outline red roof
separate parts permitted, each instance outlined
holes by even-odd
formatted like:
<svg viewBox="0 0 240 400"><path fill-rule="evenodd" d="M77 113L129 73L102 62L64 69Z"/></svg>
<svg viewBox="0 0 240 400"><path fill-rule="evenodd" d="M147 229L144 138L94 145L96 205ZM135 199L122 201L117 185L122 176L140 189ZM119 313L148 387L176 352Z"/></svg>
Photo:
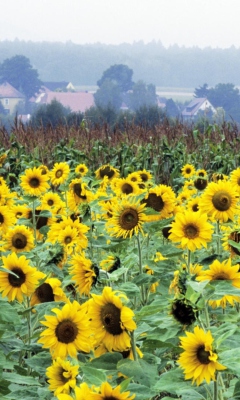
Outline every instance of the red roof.
<svg viewBox="0 0 240 400"><path fill-rule="evenodd" d="M42 93L36 98L36 103L41 104L50 104L53 100L57 100L60 103L65 107L69 107L70 108L72 112L84 112L91 107L95 105L94 101L94 97L92 93L84 92L54 92L48 91L50 92Z"/></svg>
<svg viewBox="0 0 240 400"><path fill-rule="evenodd" d="M25 96L11 85L7 82L4 82L4 83L0 85L0 98L25 98Z"/></svg>

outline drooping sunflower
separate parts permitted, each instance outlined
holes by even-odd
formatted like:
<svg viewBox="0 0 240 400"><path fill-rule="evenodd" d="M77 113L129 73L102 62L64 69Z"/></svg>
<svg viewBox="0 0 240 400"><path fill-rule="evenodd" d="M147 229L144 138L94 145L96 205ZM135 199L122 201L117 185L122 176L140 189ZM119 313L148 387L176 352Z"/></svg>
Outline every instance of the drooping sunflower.
<svg viewBox="0 0 240 400"><path fill-rule="evenodd" d="M150 189L142 201L143 204L146 204L146 206L156 211L156 215L149 215L147 220L160 220L171 217L176 203L176 198L175 194L170 186L160 184L160 185Z"/></svg>
<svg viewBox="0 0 240 400"><path fill-rule="evenodd" d="M76 175L82 177L86 175L88 171L88 167L84 164L79 164L75 167L75 171Z"/></svg>
<svg viewBox="0 0 240 400"><path fill-rule="evenodd" d="M9 301L12 301L16 299L20 302L24 301L23 300L24 296L30 296L34 291L39 282L39 280L43 278L44 274L40 272L35 268L30 266L30 262L26 258L24 255L18 257L16 253L13 252L7 256L2 256L3 263L3 267L6 268L6 272L4 271L0 271L0 291L3 297L7 296ZM12 273L8 272L11 271Z"/></svg>
<svg viewBox="0 0 240 400"><path fill-rule="evenodd" d="M42 325L46 326L48 328L41 332L38 342L42 344L44 348L48 348L54 358L59 357L64 358L68 356L76 358L78 350L87 353L89 353L92 347L92 342L91 338L92 332L89 326L89 317L86 312L86 308L81 305L76 301L72 303L69 302L62 307L62 309L56 308L52 309L52 312L56 314L55 316L49 315L45 316L46 321L40 321Z"/></svg>
<svg viewBox="0 0 240 400"><path fill-rule="evenodd" d="M54 301L60 301L65 302L67 301L67 297L61 287L61 282L59 279L55 278L46 278L42 284L37 287L32 295L30 303L32 307L33 306L37 304Z"/></svg>
<svg viewBox="0 0 240 400"><path fill-rule="evenodd" d="M57 186L66 182L67 179L70 172L70 168L68 164L65 162L61 162L59 163L55 163L52 170L49 173L50 180L53 185L56 186Z"/></svg>
<svg viewBox="0 0 240 400"><path fill-rule="evenodd" d="M205 379L208 384L216 379L215 375L216 371L224 370L227 368L221 364L217 361L218 357L213 351L212 345L214 340L212 336L210 331L205 332L200 327L196 326L193 333L189 332L186 332L186 337L180 337L181 341L180 347L184 349L179 358L178 361L180 365L184 370L186 380L191 379L199 386Z"/></svg>
<svg viewBox="0 0 240 400"><path fill-rule="evenodd" d="M171 304L171 308L170 313L176 321L185 326L187 326L193 324L196 320L197 315L197 311L190 302L189 302L184 298L180 298L180 297L174 299Z"/></svg>
<svg viewBox="0 0 240 400"><path fill-rule="evenodd" d="M184 178L188 178L192 177L195 173L195 167L191 164L185 164L182 168L182 170L181 171Z"/></svg>
<svg viewBox="0 0 240 400"><path fill-rule="evenodd" d="M222 262L216 260L210 265L208 270L203 270L199 271L198 275L196 278L197 281L203 281L208 280L212 281L217 280L227 280L231 281L233 286L240 289L240 277L239 266L238 264L233 266L231 264L231 258ZM227 303L229 303L233 306L235 302L240 302L240 296L235 296L226 294L222 298L209 300L209 304L214 308L219 307L225 308Z"/></svg>
<svg viewBox="0 0 240 400"><path fill-rule="evenodd" d="M49 187L48 181L48 177L47 175L43 175L40 169L35 167L34 168L30 168L25 170L25 173L20 177L21 183L20 181L20 185L25 193L28 195L33 196L39 196L46 192Z"/></svg>
<svg viewBox="0 0 240 400"><path fill-rule="evenodd" d="M25 252L30 251L33 249L34 245L34 239L33 234L29 228L23 225L17 225L11 229L9 229L3 237L4 241L3 249L6 250L10 250L16 252Z"/></svg>
<svg viewBox="0 0 240 400"><path fill-rule="evenodd" d="M100 266L101 268L109 273L111 273L115 271L116 270L121 267L121 262L119 257L114 255L111 255L109 254L106 259L105 259L100 262Z"/></svg>
<svg viewBox="0 0 240 400"><path fill-rule="evenodd" d="M194 251L203 247L207 247L207 243L211 241L213 232L213 228L211 224L207 220L207 215L199 212L193 212L187 211L184 213L178 213L172 223L170 232L169 239L174 242L179 243L179 247L184 249L186 248L192 251Z"/></svg>
<svg viewBox="0 0 240 400"><path fill-rule="evenodd" d="M49 387L50 391L54 392L54 396L58 396L61 393L67 394L70 393L70 390L75 388L76 384L76 378L78 374L79 370L79 366L71 364L70 360L65 360L59 357L52 362L54 363L46 369L46 375L48 379Z"/></svg>
<svg viewBox="0 0 240 400"><path fill-rule="evenodd" d="M109 287L104 287L102 295L92 294L92 298L88 302L88 314L91 321L91 326L94 332L95 344L96 348L100 343L104 344L108 351L123 351L131 347L130 342L130 337L128 332L131 332L136 329L136 325L132 318L133 318L134 314L132 310L123 304L122 299L126 299L126 296L113 290Z"/></svg>
<svg viewBox="0 0 240 400"><path fill-rule="evenodd" d="M83 252L82 254L77 254L72 256L71 258L69 271L80 293L80 295L85 294L83 295L89 296L91 288L96 282L98 273L97 268L97 266L93 264L91 260L86 258Z"/></svg>
<svg viewBox="0 0 240 400"><path fill-rule="evenodd" d="M107 164L98 168L95 172L96 178L100 180L102 180L106 175L108 178L110 182L113 178L119 177L120 174L118 169L115 168L109 164Z"/></svg>
<svg viewBox="0 0 240 400"><path fill-rule="evenodd" d="M143 232L142 224L147 221L147 217L144 211L146 204L140 204L140 201L135 199L134 197L130 197L132 198L122 200L117 203L113 211L112 216L106 223L106 227L109 234L116 237L131 238L133 234L138 234L139 232Z"/></svg>
<svg viewBox="0 0 240 400"><path fill-rule="evenodd" d="M238 194L234 188L231 182L227 181L221 181L221 180L216 183L214 182L209 183L207 187L203 193L200 200L200 206L202 211L207 213L215 219L221 222L226 222L229 220L233 220L237 210Z"/></svg>
<svg viewBox="0 0 240 400"><path fill-rule="evenodd" d="M103 382L97 393L93 392L89 394L87 399L90 400L131 400L135 398L135 394L131 395L129 391L125 392L121 391L121 386L119 385L114 388L107 382Z"/></svg>
<svg viewBox="0 0 240 400"><path fill-rule="evenodd" d="M5 205L0 205L0 232L6 232L15 222L15 216L11 209L9 209L9 207Z"/></svg>

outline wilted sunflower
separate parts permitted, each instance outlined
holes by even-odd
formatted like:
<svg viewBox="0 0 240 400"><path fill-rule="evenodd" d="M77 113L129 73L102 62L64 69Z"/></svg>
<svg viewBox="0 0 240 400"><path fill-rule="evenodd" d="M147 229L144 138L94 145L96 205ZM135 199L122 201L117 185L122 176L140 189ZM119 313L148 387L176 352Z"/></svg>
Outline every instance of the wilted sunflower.
<svg viewBox="0 0 240 400"><path fill-rule="evenodd" d="M102 180L106 175L110 181L111 180L114 178L119 177L120 174L118 169L115 168L109 164L107 164L98 168L95 172L96 178L100 180Z"/></svg>
<svg viewBox="0 0 240 400"><path fill-rule="evenodd" d="M0 232L6 232L15 222L15 216L11 209L9 209L9 207L5 205L0 205Z"/></svg>
<svg viewBox="0 0 240 400"><path fill-rule="evenodd" d="M175 194L170 186L160 184L160 185L150 189L142 201L143 204L157 212L153 215L148 215L148 220L160 220L171 217L175 206L176 198Z"/></svg>
<svg viewBox="0 0 240 400"><path fill-rule="evenodd" d="M140 201L135 199L134 197L130 197L132 198L122 200L117 203L116 204L111 217L106 223L106 228L110 235L117 237L121 237L125 238L129 237L131 238L133 234L137 234L142 231L143 233L142 224L148 220L144 212L146 204L140 204Z"/></svg>
<svg viewBox="0 0 240 400"><path fill-rule="evenodd" d="M228 176L224 174L220 173L213 173L211 178L213 182L217 183L219 181L226 181L228 180Z"/></svg>
<svg viewBox="0 0 240 400"><path fill-rule="evenodd" d="M96 283L97 277L97 267L93 264L91 260L86 258L84 254L83 253L81 254L77 254L72 256L70 263L71 267L69 269L71 275L80 293L80 295L85 294L83 295L89 296L92 286Z"/></svg>
<svg viewBox="0 0 240 400"><path fill-rule="evenodd" d="M192 177L195 173L195 167L191 164L185 164L182 169L181 171L184 178L188 178Z"/></svg>
<svg viewBox="0 0 240 400"><path fill-rule="evenodd" d="M206 178L202 178L200 177L194 180L194 186L198 191L202 191L206 188L208 184L208 180Z"/></svg>
<svg viewBox="0 0 240 400"><path fill-rule="evenodd" d="M49 187L48 181L48 177L47 175L43 175L40 169L35 167L32 169L26 169L24 174L20 178L21 180L20 185L25 193L28 195L33 196L39 196L46 192Z"/></svg>
<svg viewBox="0 0 240 400"><path fill-rule="evenodd" d="M215 380L215 375L216 371L223 370L227 368L221 364L217 361L218 357L216 353L213 352L212 344L214 339L213 338L210 331L205 332L200 328L197 325L194 329L194 333L186 332L187 337L180 337L181 341L180 347L184 348L184 352L180 354L178 361L180 365L184 370L185 375L185 379L191 379L199 386L204 380L209 384L211 380Z"/></svg>
<svg viewBox="0 0 240 400"><path fill-rule="evenodd" d="M20 302L24 301L23 300L24 296L30 296L34 292L35 288L38 284L39 280L43 278L44 274L40 272L35 268L30 266L29 260L23 255L19 257L13 252L6 257L2 256L3 263L3 267L6 268L6 272L4 271L0 271L0 290L2 293L2 298L7 296L9 301L12 301L16 299ZM8 272L11 271L12 273Z"/></svg>
<svg viewBox="0 0 240 400"><path fill-rule="evenodd" d="M66 394L70 393L70 390L75 388L76 384L76 378L78 374L79 369L79 365L72 365L69 360L65 360L59 357L52 362L54 363L46 369L46 375L48 379L49 387L50 391L54 392L54 396L58 396L61 392Z"/></svg>
<svg viewBox="0 0 240 400"><path fill-rule="evenodd" d="M200 200L200 207L202 211L207 213L215 219L221 222L226 222L230 219L233 220L237 210L238 194L236 190L233 187L232 183L228 181L221 181L221 180L216 183L212 181L207 187L203 193Z"/></svg>
<svg viewBox="0 0 240 400"><path fill-rule="evenodd" d="M54 301L59 301L66 302L67 298L61 287L61 282L59 279L55 278L46 278L42 284L36 288L31 298L30 304L33 306L37 304Z"/></svg>
<svg viewBox="0 0 240 400"><path fill-rule="evenodd" d="M193 324L196 320L196 311L197 311L193 306L193 305L188 302L185 298L176 298L172 301L171 305L171 309L170 313L174 318L176 321L185 326L187 326Z"/></svg>
<svg viewBox="0 0 240 400"><path fill-rule="evenodd" d="M3 238L5 242L3 246L4 250L9 250L17 252L25 252L30 251L33 249L34 245L34 239L33 234L29 228L23 225L17 225L11 229L9 229L6 233Z"/></svg>
<svg viewBox="0 0 240 400"><path fill-rule="evenodd" d="M211 224L207 220L207 215L199 212L192 212L188 211L184 213L178 213L172 223L169 238L171 241L179 243L179 247L193 251L202 247L207 247L207 243L211 241L213 232L213 228Z"/></svg>
<svg viewBox="0 0 240 400"><path fill-rule="evenodd" d="M40 321L42 325L46 326L48 328L41 332L38 342L42 344L44 348L48 348L54 358L59 357L64 358L68 356L76 358L78 350L89 354L92 347L91 340L92 332L89 327L89 317L86 313L86 308L78 303L76 300L72 303L69 302L64 305L62 309L55 308L51 311L56 314L55 316L49 315L45 316L46 321Z"/></svg>
<svg viewBox="0 0 240 400"><path fill-rule="evenodd" d="M226 280L231 281L233 286L240 289L240 278L239 265L232 266L230 258L221 262L216 260L210 265L208 270L203 270L199 271L198 275L196 278L197 281L203 281L208 280L212 281L219 280ZM226 294L222 298L218 299L209 300L209 304L214 308L219 307L225 308L227 303L229 303L233 306L235 302L240 302L240 296L235 296Z"/></svg>
<svg viewBox="0 0 240 400"><path fill-rule="evenodd" d="M134 395L130 395L130 391L124 392L121 390L121 386L119 385L114 388L107 382L102 382L101 386L97 392L97 393L92 392L88 395L87 400L131 400L135 398L135 393Z"/></svg>
<svg viewBox="0 0 240 400"><path fill-rule="evenodd" d="M81 177L85 176L87 174L88 170L87 166L84 164L80 164L75 167L75 171L76 175L80 176Z"/></svg>
<svg viewBox="0 0 240 400"><path fill-rule="evenodd" d="M52 184L55 186L57 186L66 182L67 179L70 172L70 168L68 164L65 162L61 162L59 163L55 163L52 170L49 172L49 176Z"/></svg>
<svg viewBox="0 0 240 400"><path fill-rule="evenodd" d="M91 326L94 332L95 346L97 347L100 343L104 344L108 351L123 351L131 347L129 332L130 332L136 329L136 325L132 318L133 318L134 314L132 310L123 304L122 298L126 299L126 296L120 293L117 296L116 291L112 291L112 288L105 286L101 295L92 294L92 298L88 302L88 315L91 322Z"/></svg>

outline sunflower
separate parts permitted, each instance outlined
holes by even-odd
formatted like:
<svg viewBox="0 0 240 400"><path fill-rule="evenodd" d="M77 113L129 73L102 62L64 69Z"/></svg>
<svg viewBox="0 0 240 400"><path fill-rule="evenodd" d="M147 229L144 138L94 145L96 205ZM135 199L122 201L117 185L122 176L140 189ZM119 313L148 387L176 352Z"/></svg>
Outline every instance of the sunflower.
<svg viewBox="0 0 240 400"><path fill-rule="evenodd" d="M198 191L202 191L206 188L208 184L208 180L206 178L202 178L200 177L194 180L194 186Z"/></svg>
<svg viewBox="0 0 240 400"><path fill-rule="evenodd" d="M68 356L76 358L78 350L89 354L92 347L91 342L91 335L92 333L89 327L89 317L86 312L86 308L78 303L76 300L72 303L69 302L64 305L62 309L56 308L52 309L52 312L56 314L55 316L45 316L46 321L39 321L48 328L41 332L38 342L42 344L44 348L48 348L54 358L60 357L64 358Z"/></svg>
<svg viewBox="0 0 240 400"><path fill-rule="evenodd" d="M233 187L238 193L239 195L240 193L240 168L236 168L238 169L233 170L230 175L230 182L231 182Z"/></svg>
<svg viewBox="0 0 240 400"><path fill-rule="evenodd" d="M182 205L187 202L191 197L192 199L193 193L194 195L194 190L191 190L187 188L187 189L182 190L179 194L178 192L177 199L176 197L177 204Z"/></svg>
<svg viewBox="0 0 240 400"><path fill-rule="evenodd" d="M76 175L80 176L81 177L85 176L87 174L88 170L87 166L84 164L79 164L75 167L75 171Z"/></svg>
<svg viewBox="0 0 240 400"><path fill-rule="evenodd" d="M155 293L156 291L156 289L159 285L158 278L156 278L156 282L152 283L149 290L150 290L151 293ZM145 268L145 272L149 275L154 275L154 271L146 265Z"/></svg>
<svg viewBox="0 0 240 400"><path fill-rule="evenodd" d="M131 172L133 173L129 173L127 177L128 179L129 180L138 184L139 184L143 181L142 180L141 176L139 172Z"/></svg>
<svg viewBox="0 0 240 400"><path fill-rule="evenodd" d="M208 280L212 281L219 280L227 280L231 281L233 286L240 289L240 278L239 265L232 266L230 258L221 262L216 260L210 265L208 270L203 270L199 271L198 275L196 278L197 281L203 281ZM225 294L222 298L216 300L214 299L209 301L209 303L213 308L220 307L225 308L227 303L229 303L233 306L235 302L240 302L240 295L238 296L229 295Z"/></svg>
<svg viewBox="0 0 240 400"><path fill-rule="evenodd" d="M92 294L92 298L88 302L88 314L91 321L91 326L94 331L94 337L96 341L96 348L100 343L104 344L108 351L123 351L131 347L129 332L130 332L136 329L136 325L132 318L133 318L134 314L132 310L123 304L121 298L126 298L126 296L120 293L117 296L116 291L112 291L112 288L105 286L101 295Z"/></svg>
<svg viewBox="0 0 240 400"><path fill-rule="evenodd" d="M102 180L106 175L110 181L111 180L114 178L119 177L120 174L118 169L112 167L109 163L98 168L95 172L96 178L100 180Z"/></svg>
<svg viewBox="0 0 240 400"><path fill-rule="evenodd" d="M212 344L214 339L213 338L210 331L205 332L200 328L197 325L194 329L194 333L186 332L187 337L180 337L181 341L181 346L184 350L181 354L178 360L180 365L184 370L185 375L185 379L193 379L193 384L195 381L198 387L204 380L209 384L211 380L215 380L215 372L220 370L224 370L227 368L221 364L217 361L218 357L216 353L213 352Z"/></svg>
<svg viewBox="0 0 240 400"><path fill-rule="evenodd" d="M198 197L190 199L187 203L187 208L189 211L196 212L200 211L201 213L201 210L199 206L200 199L201 198Z"/></svg>
<svg viewBox="0 0 240 400"><path fill-rule="evenodd" d="M223 233L222 242L223 240L223 249L230 252L231 256L232 257L236 256L240 256L240 248L239 250L237 246L240 242L240 237L239 224L237 223L232 226L233 227L228 226L224 226L222 227ZM229 240L236 243L236 246L233 245L235 244L231 244L230 245Z"/></svg>
<svg viewBox="0 0 240 400"><path fill-rule="evenodd" d="M100 262L100 266L101 268L109 273L111 273L115 271L116 270L121 267L121 262L119 257L114 255L108 255L106 259L105 259Z"/></svg>
<svg viewBox="0 0 240 400"><path fill-rule="evenodd" d="M193 324L196 320L196 312L197 310L184 298L175 298L172 302L171 307L171 309L170 313L176 321L185 326L187 326Z"/></svg>
<svg viewBox="0 0 240 400"><path fill-rule="evenodd" d="M133 197L129 199L124 199L116 203L115 207L113 211L112 216L106 223L106 228L110 235L117 237L121 237L125 238L129 237L131 238L133 234L138 234L139 231L143 233L142 224L148 219L144 213L145 208L146 204L140 204L140 201Z"/></svg>
<svg viewBox="0 0 240 400"><path fill-rule="evenodd" d="M180 247L184 249L186 248L193 251L202 247L207 247L207 242L210 242L212 237L213 232L213 228L209 222L207 222L207 215L199 212L192 212L188 211L184 213L178 213L175 218L175 221L172 222L169 239L174 242L178 242Z"/></svg>
<svg viewBox="0 0 240 400"><path fill-rule="evenodd" d="M37 287L32 295L30 304L33 306L37 304L54 301L59 301L66 302L67 298L61 287L61 282L59 279L55 278L46 278L43 283L39 286Z"/></svg>
<svg viewBox="0 0 240 400"><path fill-rule="evenodd" d="M9 209L9 207L5 205L0 205L0 232L6 232L15 222L15 216L11 209Z"/></svg>
<svg viewBox="0 0 240 400"><path fill-rule="evenodd" d="M130 391L124 392L121 390L121 386L119 385L114 388L107 382L103 382L97 393L92 392L88 395L87 399L90 400L131 400L135 398L135 393L134 395L130 395Z"/></svg>
<svg viewBox="0 0 240 400"><path fill-rule="evenodd" d="M46 369L46 375L48 379L49 387L50 391L54 392L54 397L61 393L66 393L66 394L70 393L70 390L75 388L76 384L76 378L78 374L79 369L79 365L72 365L69 360L65 360L57 356L57 359L53 360L53 364Z"/></svg>
<svg viewBox="0 0 240 400"><path fill-rule="evenodd" d="M175 194L170 186L160 184L154 188L150 189L142 201L143 204L146 204L146 206L156 211L156 215L149 215L147 220L160 220L168 218L172 215L175 205L176 199Z"/></svg>
<svg viewBox="0 0 240 400"><path fill-rule="evenodd" d="M112 189L116 194L118 196L124 196L133 195L131 196L137 195L141 192L137 183L130 180L131 179L125 178L118 178L118 179L114 181L114 187L112 187Z"/></svg>
<svg viewBox="0 0 240 400"><path fill-rule="evenodd" d="M17 252L27 252L32 250L34 246L34 239L33 234L29 228L23 225L17 225L13 228L8 230L4 236L3 238L5 242L4 246L3 247L4 250L9 250Z"/></svg>
<svg viewBox="0 0 240 400"><path fill-rule="evenodd" d="M69 185L69 190L67 194L67 203L71 211L77 211L78 209L79 204L83 203L87 203L91 202L94 198L95 197L93 192L88 189L87 184L83 182L80 178L76 178L71 181Z"/></svg>
<svg viewBox="0 0 240 400"><path fill-rule="evenodd" d="M217 183L219 181L226 181L228 180L228 176L224 174L220 173L213 173L211 178L213 182Z"/></svg>
<svg viewBox="0 0 240 400"><path fill-rule="evenodd" d="M6 257L2 255L3 266L7 271L0 271L0 292L2 292L2 298L7 296L9 301L12 301L16 299L20 302L22 302L24 296L30 296L34 292L35 288L38 284L39 280L43 278L44 274L40 272L35 268L30 266L29 259L28 261L24 255L18 257L14 251ZM12 273L8 272L11 271Z"/></svg>
<svg viewBox="0 0 240 400"><path fill-rule="evenodd" d="M28 206L23 204L17 204L12 207L11 206L11 211L12 211L16 219L22 218L26 219L27 218L28 210Z"/></svg>
<svg viewBox="0 0 240 400"><path fill-rule="evenodd" d="M197 177L202 178L207 178L207 171L204 169L198 169L195 174L196 174Z"/></svg>
<svg viewBox="0 0 240 400"><path fill-rule="evenodd" d="M66 179L67 179L70 172L70 168L68 164L65 162L61 162L59 163L55 163L52 170L49 172L49 176L52 184L55 186L65 183Z"/></svg>
<svg viewBox="0 0 240 400"><path fill-rule="evenodd" d="M237 210L238 194L234 188L231 182L227 181L221 181L221 180L216 183L212 182L208 185L201 197L200 204L202 211L207 213L214 218L222 222L227 222L228 219L233 220Z"/></svg>
<svg viewBox="0 0 240 400"><path fill-rule="evenodd" d="M54 214L58 213L58 210L65 207L65 203L62 200L58 193L51 192L47 192L40 198L41 204L41 208L47 210L51 211Z"/></svg>
<svg viewBox="0 0 240 400"><path fill-rule="evenodd" d="M89 400L90 397L88 397L92 394L92 390L88 387L87 383L83 382L79 387L77 385L75 388L75 394L74 398L71 396L67 394L61 394L57 395L57 399L60 400ZM112 400L114 400L113 398Z"/></svg>
<svg viewBox="0 0 240 400"><path fill-rule="evenodd" d="M89 296L91 288L95 284L97 279L98 273L97 267L93 264L91 260L87 259L83 253L81 254L77 254L72 256L70 263L71 266L69 270L75 283L78 288L80 295L85 294L83 295Z"/></svg>
<svg viewBox="0 0 240 400"><path fill-rule="evenodd" d="M192 177L195 173L195 167L191 164L185 164L181 170L182 174L184 178L188 178Z"/></svg>
<svg viewBox="0 0 240 400"><path fill-rule="evenodd" d="M26 169L24 175L20 176L21 181L20 185L25 193L28 195L33 196L39 196L45 192L46 192L49 187L48 181L48 177L47 175L43 175L40 169L35 167L32 169Z"/></svg>
<svg viewBox="0 0 240 400"><path fill-rule="evenodd" d="M41 172L42 175L47 175L48 177L49 171L49 170L47 166L42 164L39 166L38 167L38 168Z"/></svg>
<svg viewBox="0 0 240 400"><path fill-rule="evenodd" d="M146 183L152 180L153 177L151 173L145 169L141 170L139 170L137 171L140 176L143 183Z"/></svg>

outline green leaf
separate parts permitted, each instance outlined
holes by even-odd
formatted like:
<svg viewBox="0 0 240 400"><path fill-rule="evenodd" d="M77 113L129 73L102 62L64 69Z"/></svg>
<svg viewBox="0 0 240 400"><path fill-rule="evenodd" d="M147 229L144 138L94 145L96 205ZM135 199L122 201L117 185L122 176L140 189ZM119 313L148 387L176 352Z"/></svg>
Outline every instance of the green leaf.
<svg viewBox="0 0 240 400"><path fill-rule="evenodd" d="M2 375L3 379L16 384L29 385L35 385L33 386L40 385L40 384L36 379L30 376L23 376L13 372L10 372L4 371Z"/></svg>
<svg viewBox="0 0 240 400"><path fill-rule="evenodd" d="M105 382L107 378L105 373L102 370L87 366L83 365L85 366L81 366L81 369L84 375L84 381L89 385L101 386L102 382Z"/></svg>
<svg viewBox="0 0 240 400"><path fill-rule="evenodd" d="M116 370L116 366L119 361L122 360L122 356L120 353L116 352L111 352L113 353L106 353L97 358L93 359L91 362L91 367L96 367L94 368L105 370L107 371L112 370Z"/></svg>

